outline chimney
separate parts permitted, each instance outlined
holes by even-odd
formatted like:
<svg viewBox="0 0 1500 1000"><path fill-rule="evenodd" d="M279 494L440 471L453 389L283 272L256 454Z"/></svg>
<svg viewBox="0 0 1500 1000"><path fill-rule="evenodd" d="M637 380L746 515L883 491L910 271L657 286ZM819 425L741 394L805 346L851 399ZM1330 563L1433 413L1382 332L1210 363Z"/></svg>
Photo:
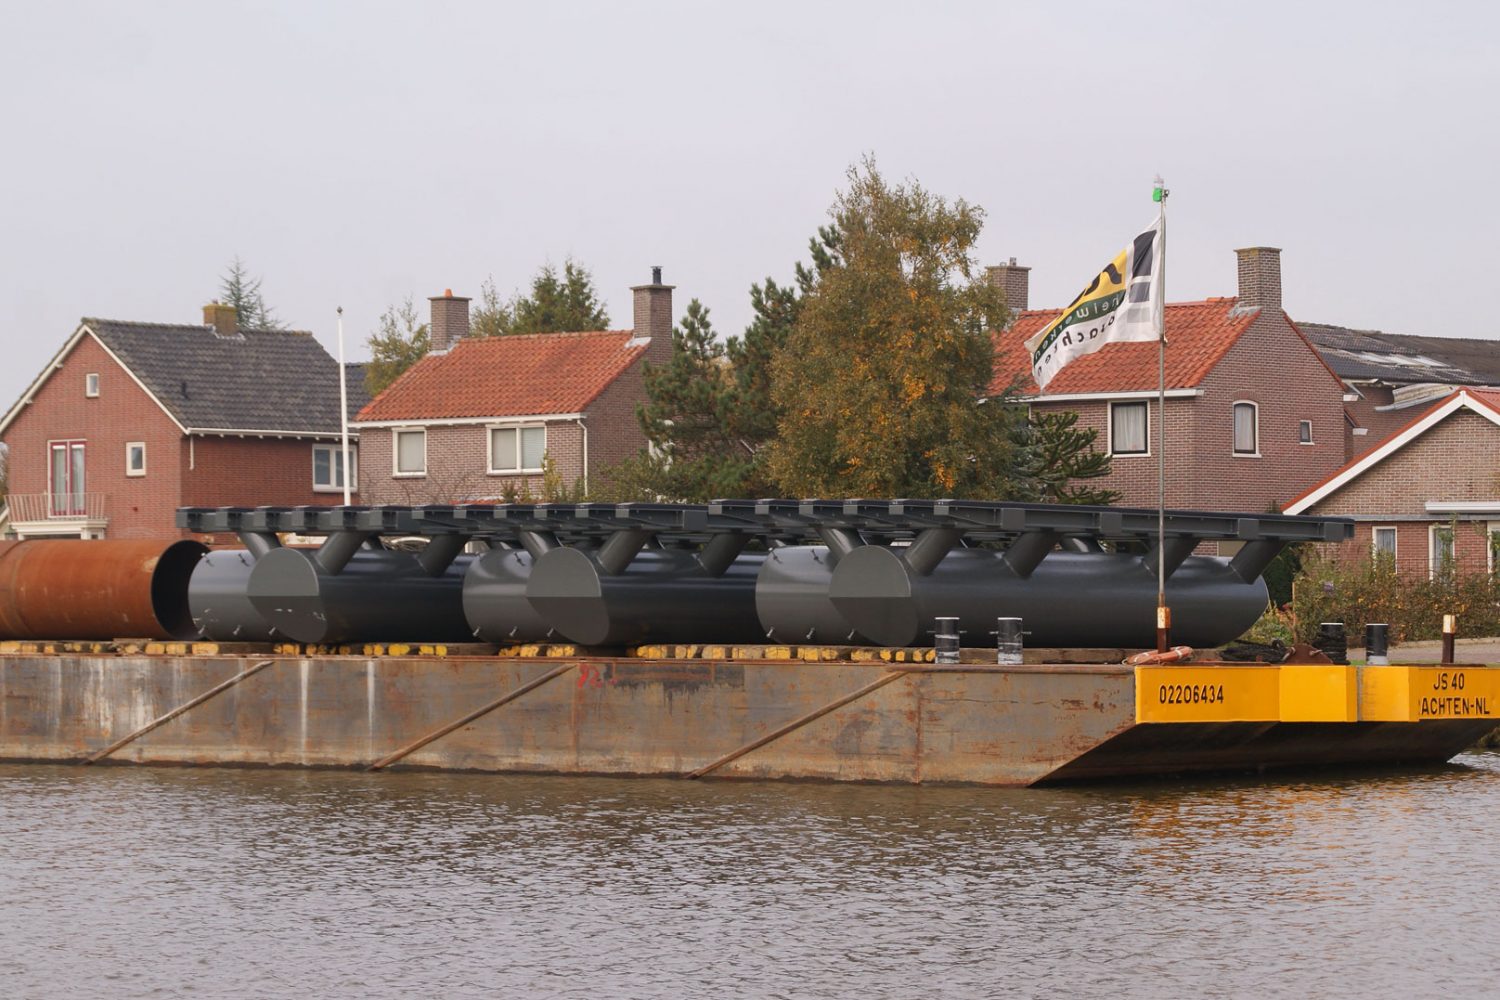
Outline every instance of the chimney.
<svg viewBox="0 0 1500 1000"><path fill-rule="evenodd" d="M672 293L674 286L664 285L661 281L662 267L653 265L651 284L631 287L634 297L633 322L633 338L638 339L649 338L651 344L647 349L647 360L654 365L664 365L670 362L672 347Z"/></svg>
<svg viewBox="0 0 1500 1000"><path fill-rule="evenodd" d="M1015 257L1010 257L1007 263L986 268L987 279L990 284L1002 290L1009 310L1012 315L1029 309L1029 267L1019 266Z"/></svg>
<svg viewBox="0 0 1500 1000"><path fill-rule="evenodd" d="M231 337L238 334L237 314L234 306L215 301L203 306L203 319L204 325L213 327L216 335L222 337Z"/></svg>
<svg viewBox="0 0 1500 1000"><path fill-rule="evenodd" d="M1244 308L1260 307L1280 311L1282 307L1282 290L1280 256L1280 248L1260 246L1236 249L1238 260L1238 306Z"/></svg>
<svg viewBox="0 0 1500 1000"><path fill-rule="evenodd" d="M451 289L445 289L443 296L429 297L431 316L429 331L430 353L439 354L447 352L460 340L467 336L470 330L469 311L470 297L455 297Z"/></svg>

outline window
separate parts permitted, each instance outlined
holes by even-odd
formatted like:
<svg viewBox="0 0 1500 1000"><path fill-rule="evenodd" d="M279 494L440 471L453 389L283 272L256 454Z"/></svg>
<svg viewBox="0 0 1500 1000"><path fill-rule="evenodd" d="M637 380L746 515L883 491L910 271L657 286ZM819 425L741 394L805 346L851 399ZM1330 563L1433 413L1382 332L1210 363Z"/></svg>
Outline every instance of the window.
<svg viewBox="0 0 1500 1000"><path fill-rule="evenodd" d="M1148 402L1110 403L1110 454L1115 455L1145 455L1149 453L1148 443L1149 431Z"/></svg>
<svg viewBox="0 0 1500 1000"><path fill-rule="evenodd" d="M426 474L425 430L421 429L395 431L393 435L394 455L395 476L422 476Z"/></svg>
<svg viewBox="0 0 1500 1000"><path fill-rule="evenodd" d="M1393 526L1377 526L1372 529L1372 554L1376 560L1387 560L1393 564L1396 558L1397 550L1397 529Z"/></svg>
<svg viewBox="0 0 1500 1000"><path fill-rule="evenodd" d="M313 489L317 492L342 492L344 485L342 449L340 445L328 444L314 444L313 449ZM351 489L358 489L358 449L351 445L349 452L350 482Z"/></svg>
<svg viewBox="0 0 1500 1000"><path fill-rule="evenodd" d="M1300 420L1298 428L1298 439L1300 444L1313 444L1312 423L1310 420Z"/></svg>
<svg viewBox="0 0 1500 1000"><path fill-rule="evenodd" d="M1257 404L1250 402L1236 402L1233 406L1233 454L1239 456L1258 456L1258 411Z"/></svg>
<svg viewBox="0 0 1500 1000"><path fill-rule="evenodd" d="M1500 566L1500 544L1500 522L1489 522L1487 529L1488 570L1492 575Z"/></svg>
<svg viewBox="0 0 1500 1000"><path fill-rule="evenodd" d="M1450 524L1434 524L1429 527L1429 566L1430 576L1435 577L1450 573L1455 569L1454 527Z"/></svg>
<svg viewBox="0 0 1500 1000"><path fill-rule="evenodd" d="M98 397L100 393L100 375L97 373L87 373L85 377L85 396L91 398Z"/></svg>
<svg viewBox="0 0 1500 1000"><path fill-rule="evenodd" d="M126 466L126 476L131 477L138 477L146 475L146 446L144 442L127 442L125 446Z"/></svg>
<svg viewBox="0 0 1500 1000"><path fill-rule="evenodd" d="M86 512L85 475L85 442L80 441L49 442L49 509L51 516L83 516Z"/></svg>
<svg viewBox="0 0 1500 1000"><path fill-rule="evenodd" d="M489 429L489 469L490 473L541 472L546 443L546 430L544 425L518 427L493 427Z"/></svg>

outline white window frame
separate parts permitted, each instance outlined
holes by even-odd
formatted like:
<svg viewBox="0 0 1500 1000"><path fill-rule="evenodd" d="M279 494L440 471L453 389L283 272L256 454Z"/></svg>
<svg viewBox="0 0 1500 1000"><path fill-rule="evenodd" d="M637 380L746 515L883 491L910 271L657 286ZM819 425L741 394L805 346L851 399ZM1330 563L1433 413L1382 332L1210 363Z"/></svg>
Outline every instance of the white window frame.
<svg viewBox="0 0 1500 1000"><path fill-rule="evenodd" d="M311 469L313 491L320 493L343 493L343 486L334 484L336 480L336 471L342 467L342 445L337 443L313 443ZM327 450L330 454L330 484L319 484L316 477L317 471L317 453L321 450ZM350 492L357 492L359 467L358 458L358 446L351 443L349 450L350 456Z"/></svg>
<svg viewBox="0 0 1500 1000"><path fill-rule="evenodd" d="M1238 458L1262 458L1259 448L1259 422L1258 403L1250 400L1235 400L1231 408L1231 456ZM1251 406L1252 418L1252 432L1254 436L1254 450L1246 452L1237 450L1235 443L1235 435L1234 418L1240 406Z"/></svg>
<svg viewBox="0 0 1500 1000"><path fill-rule="evenodd" d="M100 395L100 374L96 372L91 372L85 374L85 398L98 398Z"/></svg>
<svg viewBox="0 0 1500 1000"><path fill-rule="evenodd" d="M145 441L132 441L125 444L125 476L130 477L144 477L147 473L147 450ZM132 469L131 464L131 449L139 447L141 452L141 465L139 469Z"/></svg>
<svg viewBox="0 0 1500 1000"><path fill-rule="evenodd" d="M1399 547L1399 532L1395 525L1376 525L1371 527L1371 558L1378 558L1380 554L1377 539L1380 532L1387 531L1391 532L1392 543L1391 556L1393 563L1397 558Z"/></svg>
<svg viewBox="0 0 1500 1000"><path fill-rule="evenodd" d="M1149 401L1139 400L1110 402L1108 407L1107 424L1108 454L1112 457L1132 458L1139 457L1150 457L1151 451L1152 412ZM1113 439L1114 417L1115 408L1119 406L1139 406L1144 408L1145 414L1145 451L1122 452L1116 451Z"/></svg>
<svg viewBox="0 0 1500 1000"><path fill-rule="evenodd" d="M1298 440L1300 445L1311 445L1315 443L1313 432L1312 420L1299 420L1298 429ZM1305 440L1302 437L1302 427L1307 427L1307 436Z"/></svg>
<svg viewBox="0 0 1500 1000"><path fill-rule="evenodd" d="M392 472L393 478L422 478L426 476L427 468L426 427L421 427L392 428ZM420 471L401 471L399 466L400 442L402 434L420 433L422 437L422 467Z"/></svg>
<svg viewBox="0 0 1500 1000"><path fill-rule="evenodd" d="M493 476L541 475L545 468L541 465L534 467L521 467L523 450L522 435L525 429L541 429L543 433L543 446L542 453L544 460L547 453L547 425L543 422L532 422L523 423L497 423L486 425L485 429L487 474ZM494 430L516 430L515 468L502 469L496 468L494 450Z"/></svg>
<svg viewBox="0 0 1500 1000"><path fill-rule="evenodd" d="M1428 525L1428 545L1429 579L1436 578L1439 571L1439 562L1437 558L1436 539L1439 530L1447 530L1451 532L1450 543L1452 552L1451 563L1452 567L1456 572L1457 566L1457 528L1449 522L1441 522Z"/></svg>

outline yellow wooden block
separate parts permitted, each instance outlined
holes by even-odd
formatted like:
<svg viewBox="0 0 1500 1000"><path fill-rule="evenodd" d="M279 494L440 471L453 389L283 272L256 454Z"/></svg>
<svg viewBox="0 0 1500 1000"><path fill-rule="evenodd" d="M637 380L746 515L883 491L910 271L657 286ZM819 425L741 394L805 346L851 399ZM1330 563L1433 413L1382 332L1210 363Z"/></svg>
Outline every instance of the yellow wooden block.
<svg viewBox="0 0 1500 1000"><path fill-rule="evenodd" d="M731 657L736 660L757 660L766 658L765 647L759 646L734 646L731 651Z"/></svg>
<svg viewBox="0 0 1500 1000"><path fill-rule="evenodd" d="M1280 670L1280 722L1352 722L1358 720L1358 684L1355 667L1350 666L1330 665L1281 665Z"/></svg>
<svg viewBox="0 0 1500 1000"><path fill-rule="evenodd" d="M21 651L21 643L17 641L5 641L0 643L0 654L19 654Z"/></svg>
<svg viewBox="0 0 1500 1000"><path fill-rule="evenodd" d="M218 655L220 651L220 647L218 643L210 642L193 642L190 647L191 656L207 656Z"/></svg>
<svg viewBox="0 0 1500 1000"><path fill-rule="evenodd" d="M1400 666L1359 667L1360 719L1368 721L1415 722L1434 719L1500 718L1500 667Z"/></svg>
<svg viewBox="0 0 1500 1000"><path fill-rule="evenodd" d="M1140 723L1279 721L1281 709L1281 667L1273 665L1221 666L1206 667L1163 665L1135 667L1136 721Z"/></svg>
<svg viewBox="0 0 1500 1000"><path fill-rule="evenodd" d="M764 658L770 660L792 660L794 652L792 647L786 646L769 646L764 648Z"/></svg>
<svg viewBox="0 0 1500 1000"><path fill-rule="evenodd" d="M166 644L162 642L147 642L145 649L147 655L157 656L166 654Z"/></svg>
<svg viewBox="0 0 1500 1000"><path fill-rule="evenodd" d="M546 647L545 654L548 657L559 658L565 658L579 655L577 646L572 644L554 644Z"/></svg>
<svg viewBox="0 0 1500 1000"><path fill-rule="evenodd" d="M705 659L722 660L729 658L730 655L729 648L723 645L706 645L701 648L701 657Z"/></svg>

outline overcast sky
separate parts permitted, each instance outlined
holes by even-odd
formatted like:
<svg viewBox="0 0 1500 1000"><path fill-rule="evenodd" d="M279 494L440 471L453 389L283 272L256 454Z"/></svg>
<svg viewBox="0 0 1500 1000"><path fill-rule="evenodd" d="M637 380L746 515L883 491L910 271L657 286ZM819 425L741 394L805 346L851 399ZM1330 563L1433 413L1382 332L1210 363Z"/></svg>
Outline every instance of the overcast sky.
<svg viewBox="0 0 1500 1000"><path fill-rule="evenodd" d="M630 287L660 263L682 307L700 297L723 335L743 330L753 280L788 277L852 163L870 152L889 177L913 176L934 192L980 205L989 213L980 245L985 264L1013 256L1032 267L1032 305L1061 305L1152 216L1150 180L1159 171L1170 185L1169 299L1235 294L1234 247L1282 247L1286 306L1294 318L1420 334L1492 337L1500 123L1500 5L1476 3L751 3L48 3L4 1L0 38L0 109L7 139L0 166L0 328L7 351L0 392L8 407L83 316L197 323L231 257L243 257L281 318L334 346L334 306L343 305L353 357L384 307L408 295L473 294L490 274L504 293L525 285L540 263L574 257L592 270L615 327L630 325Z"/></svg>

